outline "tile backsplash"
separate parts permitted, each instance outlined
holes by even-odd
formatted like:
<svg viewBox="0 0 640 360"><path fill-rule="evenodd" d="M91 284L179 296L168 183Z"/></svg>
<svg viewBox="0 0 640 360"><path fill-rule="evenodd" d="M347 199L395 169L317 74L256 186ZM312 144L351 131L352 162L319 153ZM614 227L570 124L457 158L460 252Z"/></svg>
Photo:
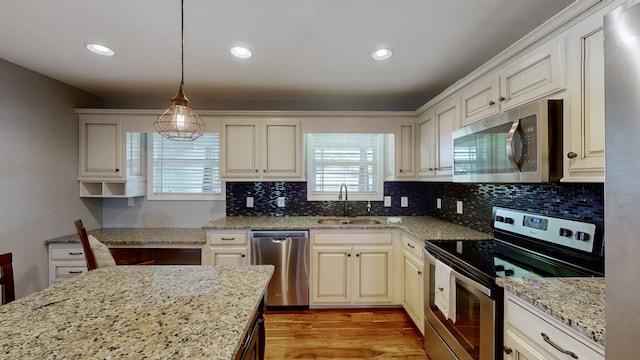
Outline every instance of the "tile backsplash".
<svg viewBox="0 0 640 360"><path fill-rule="evenodd" d="M371 201L371 215L382 216L412 216L429 215L486 232L491 232L491 210L493 206L500 206L531 211L536 213L568 217L600 222L604 222L604 184L571 184L563 183L541 184L472 184L413 182L384 182L384 195L392 198L391 207L383 207L383 201ZM226 216L343 216L343 201L307 201L307 182L227 182L226 187ZM366 201L349 201L349 216L368 216ZM463 201L463 214L456 214L456 201ZM254 204L252 208L246 206L246 197L252 197ZM279 197L285 197L284 207L278 207L277 201ZM401 207L401 197L407 197L407 207ZM436 209L436 201L441 198L441 209Z"/></svg>

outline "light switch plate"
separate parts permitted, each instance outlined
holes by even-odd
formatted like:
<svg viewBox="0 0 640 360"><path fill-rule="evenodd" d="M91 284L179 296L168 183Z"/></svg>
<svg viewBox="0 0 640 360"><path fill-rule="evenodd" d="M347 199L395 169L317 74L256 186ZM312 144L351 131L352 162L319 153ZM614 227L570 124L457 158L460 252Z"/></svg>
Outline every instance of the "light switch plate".
<svg viewBox="0 0 640 360"><path fill-rule="evenodd" d="M437 209L441 209L442 207L442 205L441 198L437 198L436 201L436 207Z"/></svg>
<svg viewBox="0 0 640 360"><path fill-rule="evenodd" d="M401 197L401 207L408 207L408 197Z"/></svg>
<svg viewBox="0 0 640 360"><path fill-rule="evenodd" d="M249 208L253 208L254 206L254 198L252 197L247 197L246 200L246 207Z"/></svg>
<svg viewBox="0 0 640 360"><path fill-rule="evenodd" d="M457 204L457 214L463 214L463 201L457 201L456 206Z"/></svg>
<svg viewBox="0 0 640 360"><path fill-rule="evenodd" d="M391 196L384 196L384 207L391 207Z"/></svg>
<svg viewBox="0 0 640 360"><path fill-rule="evenodd" d="M280 207L285 207L285 197L278 197L277 200L277 206Z"/></svg>
<svg viewBox="0 0 640 360"><path fill-rule="evenodd" d="M130 207L134 206L134 199L133 197L129 197L128 200L128 206Z"/></svg>

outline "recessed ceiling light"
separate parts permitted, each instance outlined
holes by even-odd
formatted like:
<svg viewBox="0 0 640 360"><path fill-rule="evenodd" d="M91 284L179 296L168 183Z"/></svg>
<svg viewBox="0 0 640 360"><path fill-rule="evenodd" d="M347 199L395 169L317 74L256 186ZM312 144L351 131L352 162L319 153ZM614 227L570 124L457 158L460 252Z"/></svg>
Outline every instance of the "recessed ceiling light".
<svg viewBox="0 0 640 360"><path fill-rule="evenodd" d="M86 47L89 50L94 53L105 56L111 56L115 55L115 52L111 49L105 46L97 44L87 44Z"/></svg>
<svg viewBox="0 0 640 360"><path fill-rule="evenodd" d="M393 55L393 51L389 49L379 49L375 51L374 51L371 56L374 60L378 60L379 61L388 59Z"/></svg>
<svg viewBox="0 0 640 360"><path fill-rule="evenodd" d="M252 52L248 49L244 47L242 47L236 46L238 47L233 47L231 50L232 55L238 58L245 59L249 58L252 56Z"/></svg>

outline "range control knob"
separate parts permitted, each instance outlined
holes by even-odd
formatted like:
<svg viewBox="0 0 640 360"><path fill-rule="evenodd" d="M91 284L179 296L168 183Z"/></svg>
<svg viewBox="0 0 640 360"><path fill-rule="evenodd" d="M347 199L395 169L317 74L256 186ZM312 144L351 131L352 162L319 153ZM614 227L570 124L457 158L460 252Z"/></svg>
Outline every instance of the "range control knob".
<svg viewBox="0 0 640 360"><path fill-rule="evenodd" d="M573 234L573 231L570 230L565 228L560 228L559 231L559 236L564 237L566 237L571 238Z"/></svg>
<svg viewBox="0 0 640 360"><path fill-rule="evenodd" d="M512 269L506 269L505 272L505 276L513 276L515 273L516 272Z"/></svg>
<svg viewBox="0 0 640 360"><path fill-rule="evenodd" d="M507 224L514 224L514 219L509 217L505 217L504 222Z"/></svg>
<svg viewBox="0 0 640 360"><path fill-rule="evenodd" d="M577 231L575 235L576 240L587 241L591 239L591 236L587 233L579 231Z"/></svg>
<svg viewBox="0 0 640 360"><path fill-rule="evenodd" d="M497 222L504 222L505 220L506 219L502 216L498 215L496 215L495 220Z"/></svg>

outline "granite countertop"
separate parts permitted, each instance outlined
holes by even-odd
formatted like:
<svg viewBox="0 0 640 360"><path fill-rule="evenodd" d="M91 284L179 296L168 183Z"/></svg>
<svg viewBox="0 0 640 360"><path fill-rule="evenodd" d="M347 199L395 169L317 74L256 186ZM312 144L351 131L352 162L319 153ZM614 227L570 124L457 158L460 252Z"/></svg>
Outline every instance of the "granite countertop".
<svg viewBox="0 0 640 360"><path fill-rule="evenodd" d="M605 328L605 278L598 278L497 278L495 282L510 292L557 320L599 344L605 346L606 335Z"/></svg>
<svg viewBox="0 0 640 360"><path fill-rule="evenodd" d="M232 359L239 349L273 272L273 265L240 267L236 266L119 266L98 269L35 293L0 307L0 357L10 359L123 359L130 358L165 359Z"/></svg>
<svg viewBox="0 0 640 360"><path fill-rule="evenodd" d="M400 217L402 224L393 224L387 223L387 217L357 217L357 219L377 219L381 224L319 224L317 220L330 217L296 216L290 217L225 217L212 221L200 228L105 228L87 231L102 242L110 246L173 245L194 246L202 246L206 244L206 230L232 230L236 229L249 230L352 229L400 229L409 235L421 241L432 240L475 240L490 239L493 235L480 232L467 227L426 216L406 216ZM58 243L80 243L77 233L51 239L45 241L45 245Z"/></svg>
<svg viewBox="0 0 640 360"><path fill-rule="evenodd" d="M419 240L475 240L490 239L493 235L480 232L464 226L458 225L442 220L426 216L408 216L398 217L403 223L395 224L387 223L387 217L358 217L354 219L377 219L381 224L319 224L318 220L328 217L300 216L294 217L224 217L210 222L202 228L209 230L249 229L256 230L289 230L312 229L400 229Z"/></svg>

